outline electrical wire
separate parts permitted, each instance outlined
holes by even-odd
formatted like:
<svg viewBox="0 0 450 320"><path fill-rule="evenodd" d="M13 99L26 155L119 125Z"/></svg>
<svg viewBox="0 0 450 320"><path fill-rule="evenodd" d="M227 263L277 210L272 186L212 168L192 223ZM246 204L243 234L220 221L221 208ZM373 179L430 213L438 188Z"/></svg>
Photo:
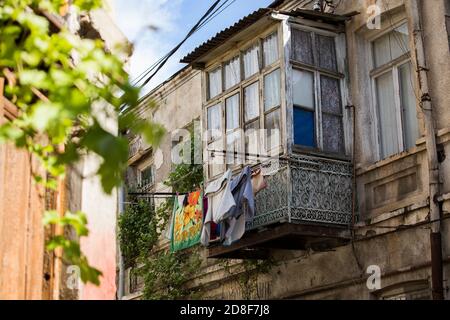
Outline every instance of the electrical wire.
<svg viewBox="0 0 450 320"><path fill-rule="evenodd" d="M232 0L227 6L227 3L231 0L225 0L225 2L224 2L212 12L210 13L209 17L198 26L198 27L192 34L200 30L215 18L236 2L236 0ZM155 63L133 80L131 84L136 85L152 72L156 67L162 63L165 64L161 61L166 60L170 57L172 51L167 54L161 58ZM152 78L157 71L155 71L153 75L151 76Z"/></svg>
<svg viewBox="0 0 450 320"><path fill-rule="evenodd" d="M403 53L407 55L409 59L412 60L412 58L410 50L408 49L408 45L404 43L402 38L398 36L398 35L395 31L395 27L393 21L388 2L388 0L384 0L387 2L383 2L386 13L389 19L389 22L390 26L393 30L392 34L400 49ZM409 80L412 90L417 101L420 102L420 99L415 89L414 90L413 72L410 72L410 75ZM416 69L411 61L411 68L417 73Z"/></svg>
<svg viewBox="0 0 450 320"><path fill-rule="evenodd" d="M139 87L144 87L157 73L166 63L170 58L194 33L198 31L201 25L215 13L214 10L221 1L222 0L216 0L210 8L206 12L198 21L181 42L176 45L172 50L159 60L146 71L143 76L141 76L138 82L142 81L145 77L145 79ZM226 0L226 2L230 0Z"/></svg>

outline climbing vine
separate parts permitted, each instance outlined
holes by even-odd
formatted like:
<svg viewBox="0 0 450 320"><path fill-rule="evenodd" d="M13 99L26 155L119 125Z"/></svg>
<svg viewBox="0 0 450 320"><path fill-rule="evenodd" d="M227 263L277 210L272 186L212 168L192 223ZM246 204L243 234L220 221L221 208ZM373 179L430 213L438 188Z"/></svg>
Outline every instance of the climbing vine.
<svg viewBox="0 0 450 320"><path fill-rule="evenodd" d="M223 268L226 273L230 276L234 276L237 275L237 283L239 286L242 295L242 299L247 300L258 298L262 298L258 296L258 287L257 287L259 278L261 275L269 273L275 264L275 263L272 259L258 260L254 260L252 259L239 261L232 270L231 260L227 259L222 259L219 263Z"/></svg>
<svg viewBox="0 0 450 320"><path fill-rule="evenodd" d="M100 163L95 173L99 177L103 190L108 194L121 185L128 158L128 140L105 129L105 120L118 121L120 129L127 128L136 134L141 134L150 145L157 145L164 132L164 127L155 123L139 119L133 109L139 99L139 89L132 86L120 58L109 52L101 40L83 39L64 25L56 27L51 25L47 17L58 14L69 2L63 0L0 0L0 80L5 81L3 96L18 108L17 117L10 121L0 123L0 143L9 143L38 159L46 174L33 173L35 181L50 189L57 189L57 179L64 176L67 168L77 163L87 154L97 155ZM90 266L86 256L81 253L79 239L72 240L60 235L49 240L47 248L51 250L62 249L64 253L62 258L68 263L80 267L82 281L98 284L101 271ZM77 230L78 237L88 236L86 215L80 212L68 212L62 217L51 211L45 214L44 221L47 225L56 225ZM101 7L101 0L73 0L69 4L78 15ZM128 112L119 112L127 104ZM124 46L122 52L129 51L129 46Z"/></svg>
<svg viewBox="0 0 450 320"><path fill-rule="evenodd" d="M198 269L201 263L198 248L194 248L180 252L172 252L168 250L158 250L156 244L169 224L174 202L174 198L169 198L157 207L151 206L137 199L129 198L131 203L119 220L119 236L122 253L128 267L139 267L139 272L144 281L143 298L148 300L159 299L174 299L194 297L196 293L185 286ZM185 193L194 190L200 186L203 180L202 165L194 163L194 138L185 143L191 143L191 162L176 165L164 183L175 192ZM195 135L191 129L191 138Z"/></svg>

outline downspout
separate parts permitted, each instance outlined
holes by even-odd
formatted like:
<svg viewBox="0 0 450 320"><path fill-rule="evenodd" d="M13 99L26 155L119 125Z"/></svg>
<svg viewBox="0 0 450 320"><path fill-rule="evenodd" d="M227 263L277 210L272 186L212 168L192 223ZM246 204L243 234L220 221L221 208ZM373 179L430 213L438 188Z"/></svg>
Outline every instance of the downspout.
<svg viewBox="0 0 450 320"><path fill-rule="evenodd" d="M119 264L119 273L118 294L118 300L122 300L125 294L125 269L123 256L121 251L120 242L120 240L118 244ZM119 187L118 193L119 207L118 205L119 211L119 216L123 214L125 210L125 188L123 185Z"/></svg>
<svg viewBox="0 0 450 320"><path fill-rule="evenodd" d="M439 189L439 165L436 141L435 129L432 111L432 100L430 95L425 54L423 32L423 27L421 21L420 9L421 0L410 0L410 14L411 18L416 60L416 71L418 75L419 82L420 104L424 120L425 128L425 135L429 174L429 206L430 214L429 219L434 222L431 223L430 239L432 284L432 296L434 300L441 300L444 298L443 289L443 270L440 213L440 208L438 203Z"/></svg>

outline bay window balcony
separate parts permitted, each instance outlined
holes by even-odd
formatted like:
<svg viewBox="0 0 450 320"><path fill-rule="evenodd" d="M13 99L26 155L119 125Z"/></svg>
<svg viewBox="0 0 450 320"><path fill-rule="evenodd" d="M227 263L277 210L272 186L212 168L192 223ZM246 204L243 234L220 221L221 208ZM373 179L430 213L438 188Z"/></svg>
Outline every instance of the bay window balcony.
<svg viewBox="0 0 450 320"><path fill-rule="evenodd" d="M342 23L346 18L329 15L315 19L315 12L308 12L307 18L302 17L298 10L291 13L282 13L260 10L220 33L185 58L184 62L194 63L203 69L204 105L203 125L207 130L208 136L204 144L204 164L207 184L221 175L229 168L236 174L246 165L265 170L268 186L257 194L255 200L256 212L253 221L247 221L246 232L243 238L231 246L212 246L209 251L209 257L251 258L261 258L269 248L299 249L314 248L319 250L343 244L350 238L350 226L352 219L352 164L350 160L352 128L350 111L344 107L347 101L345 71L345 36L342 32Z"/></svg>

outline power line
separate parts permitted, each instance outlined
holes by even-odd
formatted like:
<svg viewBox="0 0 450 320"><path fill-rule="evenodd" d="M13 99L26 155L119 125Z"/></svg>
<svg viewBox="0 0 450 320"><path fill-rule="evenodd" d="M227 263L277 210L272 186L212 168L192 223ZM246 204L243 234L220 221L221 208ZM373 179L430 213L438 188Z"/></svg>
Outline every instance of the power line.
<svg viewBox="0 0 450 320"><path fill-rule="evenodd" d="M147 70L145 71L143 76L139 77L140 78L138 82L142 81L144 77L147 77L144 82L139 86L144 87L156 74L166 63L173 54L194 34L205 21L210 18L211 14L213 14L216 12L214 10L221 1L222 0L216 0L213 4L200 19L188 33L183 40L179 43L167 54L159 60Z"/></svg>
<svg viewBox="0 0 450 320"><path fill-rule="evenodd" d="M205 21L202 22L194 32L194 33L200 30L211 21L219 15L234 3L237 1L233 0L233 1L227 5L227 3L231 0L225 0L225 2L224 2L212 12L210 13L209 17L207 17ZM170 52L161 58L155 63L142 73L134 80L133 80L132 84L136 84L140 82L165 59L169 56Z"/></svg>

